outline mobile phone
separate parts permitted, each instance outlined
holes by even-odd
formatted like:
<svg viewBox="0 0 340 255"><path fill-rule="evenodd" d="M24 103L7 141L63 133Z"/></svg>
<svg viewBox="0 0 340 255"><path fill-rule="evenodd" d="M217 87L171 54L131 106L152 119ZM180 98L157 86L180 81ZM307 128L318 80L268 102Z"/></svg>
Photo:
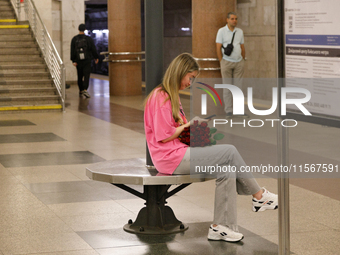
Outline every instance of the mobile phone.
<svg viewBox="0 0 340 255"><path fill-rule="evenodd" d="M215 114L213 115L212 115L208 117L207 117L204 119L210 120L212 118L216 116L216 114Z"/></svg>

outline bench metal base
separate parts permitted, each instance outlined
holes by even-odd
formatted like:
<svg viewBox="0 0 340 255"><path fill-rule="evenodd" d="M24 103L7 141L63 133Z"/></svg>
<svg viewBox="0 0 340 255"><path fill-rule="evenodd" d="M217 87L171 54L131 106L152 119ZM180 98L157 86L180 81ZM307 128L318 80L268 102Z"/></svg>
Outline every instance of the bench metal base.
<svg viewBox="0 0 340 255"><path fill-rule="evenodd" d="M188 229L188 226L177 219L173 211L169 206L165 206L166 202L166 199L175 194L179 191L191 184L189 183L183 184L173 190L169 192L168 191L171 185L144 185L144 191L145 192L141 193L123 184L112 184L118 187L145 200L146 201L145 205L139 212L135 222L129 220L128 224L124 225L124 230L131 233L148 235L171 234L175 233L182 232Z"/></svg>

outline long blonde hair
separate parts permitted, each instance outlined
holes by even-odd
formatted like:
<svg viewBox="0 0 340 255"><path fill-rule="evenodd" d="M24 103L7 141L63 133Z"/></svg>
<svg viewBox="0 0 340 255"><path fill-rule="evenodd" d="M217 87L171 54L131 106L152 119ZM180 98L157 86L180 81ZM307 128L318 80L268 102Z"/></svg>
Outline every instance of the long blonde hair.
<svg viewBox="0 0 340 255"><path fill-rule="evenodd" d="M183 121L180 115L179 92L181 86L181 82L185 75L195 71L199 72L199 66L197 62L190 53L182 53L172 60L164 75L162 83L150 92L148 96L145 101L145 106L149 98L154 93L157 88L161 89L158 91L163 91L167 93L168 97L165 101L170 100L172 109L173 117L176 122L183 124Z"/></svg>

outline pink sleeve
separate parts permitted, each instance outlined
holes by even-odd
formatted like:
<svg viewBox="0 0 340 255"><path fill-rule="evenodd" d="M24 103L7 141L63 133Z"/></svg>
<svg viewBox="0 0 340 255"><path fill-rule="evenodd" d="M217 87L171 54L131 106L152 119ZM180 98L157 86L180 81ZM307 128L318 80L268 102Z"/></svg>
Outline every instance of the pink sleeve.
<svg viewBox="0 0 340 255"><path fill-rule="evenodd" d="M157 142L159 142L170 137L175 133L176 129L171 109L167 108L164 104L162 108L161 106L155 113L153 122L155 126L154 129L155 137Z"/></svg>

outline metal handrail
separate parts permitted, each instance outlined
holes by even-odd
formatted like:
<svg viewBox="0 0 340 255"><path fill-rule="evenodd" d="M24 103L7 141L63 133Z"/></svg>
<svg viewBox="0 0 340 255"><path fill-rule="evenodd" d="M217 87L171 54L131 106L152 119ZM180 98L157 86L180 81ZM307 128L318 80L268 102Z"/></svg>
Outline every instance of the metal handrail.
<svg viewBox="0 0 340 255"><path fill-rule="evenodd" d="M215 67L217 68L199 68L200 71L203 71L201 70L206 71L217 71L221 70L220 67Z"/></svg>
<svg viewBox="0 0 340 255"><path fill-rule="evenodd" d="M141 51L143 52L101 52L100 55L141 55L145 54L145 51Z"/></svg>
<svg viewBox="0 0 340 255"><path fill-rule="evenodd" d="M219 59L217 58L195 58L195 60L200 61L219 61Z"/></svg>
<svg viewBox="0 0 340 255"><path fill-rule="evenodd" d="M104 55L105 57L106 58L102 61L105 62L121 63L134 62L145 62L145 59L141 59L139 55L144 55L145 53L145 51L141 51L143 52L101 52L100 55ZM110 56L119 56L121 55L138 55L136 59L130 59L114 60L110 59Z"/></svg>
<svg viewBox="0 0 340 255"><path fill-rule="evenodd" d="M217 71L221 70L220 67L209 67L205 68L199 68L200 71ZM195 58L196 61L219 61L219 59L217 58Z"/></svg>
<svg viewBox="0 0 340 255"><path fill-rule="evenodd" d="M31 29L32 30L38 45L43 55L46 64L49 70L54 84L57 90L60 97L63 111L65 108L65 87L66 73L64 64L41 18L33 1L34 0L25 0L24 3L25 19L21 18L21 9L22 5L19 0L10 0L15 10L15 12L19 21L26 20L28 21Z"/></svg>

